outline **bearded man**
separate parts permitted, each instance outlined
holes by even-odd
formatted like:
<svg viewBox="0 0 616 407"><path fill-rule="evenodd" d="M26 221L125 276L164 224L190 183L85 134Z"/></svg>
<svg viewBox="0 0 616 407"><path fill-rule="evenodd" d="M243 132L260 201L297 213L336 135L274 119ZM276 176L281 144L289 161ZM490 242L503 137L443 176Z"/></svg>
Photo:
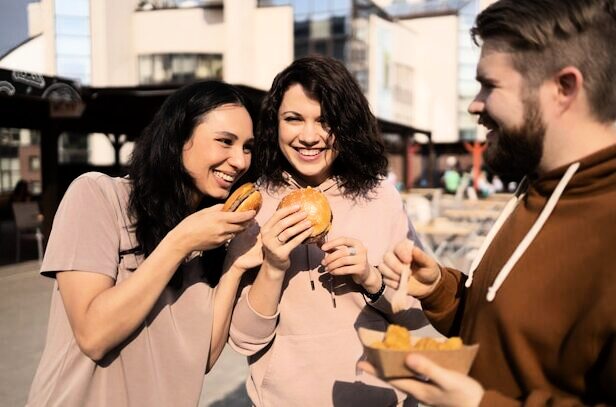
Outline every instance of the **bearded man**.
<svg viewBox="0 0 616 407"><path fill-rule="evenodd" d="M395 380L391 382L426 404L449 406L541 406L616 405L616 179L616 0L500 0L481 12L471 33L476 43L483 42L476 76L482 87L468 108L488 130L485 162L499 175L526 177L488 235L468 275L442 266L405 240L387 254L379 268L388 284L397 289L402 269L411 265L408 294L421 299L423 309L434 326L446 336L460 335L465 343L481 345L468 377L442 368L426 359L412 354L407 357L407 366L430 380ZM362 368L372 369L362 361Z"/></svg>

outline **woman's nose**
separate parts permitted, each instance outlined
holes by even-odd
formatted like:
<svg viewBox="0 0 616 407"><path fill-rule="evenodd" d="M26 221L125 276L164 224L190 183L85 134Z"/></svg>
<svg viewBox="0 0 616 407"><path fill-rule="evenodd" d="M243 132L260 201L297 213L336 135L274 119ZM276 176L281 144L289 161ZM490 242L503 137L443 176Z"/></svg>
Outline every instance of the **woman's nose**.
<svg viewBox="0 0 616 407"><path fill-rule="evenodd" d="M229 164L239 171L243 170L247 168L250 162L250 154L246 154L243 148L233 148L230 156L228 160Z"/></svg>
<svg viewBox="0 0 616 407"><path fill-rule="evenodd" d="M300 134L299 139L303 144L308 145L314 145L319 142L320 134L320 129L318 125L314 123L307 123L303 128Z"/></svg>

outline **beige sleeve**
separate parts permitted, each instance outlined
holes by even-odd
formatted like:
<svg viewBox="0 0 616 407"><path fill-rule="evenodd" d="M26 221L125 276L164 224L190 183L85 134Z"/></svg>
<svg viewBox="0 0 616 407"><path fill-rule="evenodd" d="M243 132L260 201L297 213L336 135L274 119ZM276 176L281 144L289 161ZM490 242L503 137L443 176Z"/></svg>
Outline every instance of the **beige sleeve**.
<svg viewBox="0 0 616 407"><path fill-rule="evenodd" d="M120 235L117 217L113 205L107 196L114 193L108 183L96 182L106 175L97 176L82 176L76 179L69 187L56 213L41 269L42 274L53 278L57 271L84 271L100 273L116 279L119 260Z"/></svg>

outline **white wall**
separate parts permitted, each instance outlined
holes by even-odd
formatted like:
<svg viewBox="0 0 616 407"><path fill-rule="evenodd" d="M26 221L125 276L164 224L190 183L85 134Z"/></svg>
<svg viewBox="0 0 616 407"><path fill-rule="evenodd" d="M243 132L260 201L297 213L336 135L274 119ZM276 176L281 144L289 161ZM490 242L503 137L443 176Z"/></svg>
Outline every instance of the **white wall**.
<svg viewBox="0 0 616 407"><path fill-rule="evenodd" d="M413 93L413 79L416 75L418 58L419 54L415 45L416 35L405 26L387 21L373 14L369 21L369 87L368 98L374 114L379 118L407 125L419 127L416 122L416 115L414 109L415 101L403 102L395 97L394 84L403 86ZM411 74L409 78L398 76L399 71L396 67L402 67Z"/></svg>
<svg viewBox="0 0 616 407"><path fill-rule="evenodd" d="M417 41L413 45L417 47L418 58L416 63L417 73L415 80L415 106L416 118L415 125L420 128L431 130L434 142L458 142L458 119L457 114L458 104L457 95L458 37L456 16L441 16L407 20L401 22L416 34Z"/></svg>
<svg viewBox="0 0 616 407"><path fill-rule="evenodd" d="M109 86L132 86L138 83L136 58L134 50L134 41L132 35L133 14L137 4L137 0L108 0L104 1L90 1L91 31L91 64L91 85L100 87Z"/></svg>
<svg viewBox="0 0 616 407"><path fill-rule="evenodd" d="M294 30L293 9L290 7L270 7L258 8L256 14L254 41L255 59L252 64L252 77L250 83L245 83L254 87L265 90L269 89L275 76L293 61L294 51Z"/></svg>
<svg viewBox="0 0 616 407"><path fill-rule="evenodd" d="M42 17L41 3L30 3L27 5L28 21L28 36L32 37L41 33L43 28L42 23Z"/></svg>
<svg viewBox="0 0 616 407"><path fill-rule="evenodd" d="M142 54L173 53L223 53L225 49L225 30L221 11L196 8L188 9L169 9L138 12L133 13L133 20L134 26L133 33L135 57Z"/></svg>
<svg viewBox="0 0 616 407"><path fill-rule="evenodd" d="M35 38L34 38L13 51L0 60L0 67L5 69L29 72L43 74L47 74L44 56L44 38L40 36Z"/></svg>

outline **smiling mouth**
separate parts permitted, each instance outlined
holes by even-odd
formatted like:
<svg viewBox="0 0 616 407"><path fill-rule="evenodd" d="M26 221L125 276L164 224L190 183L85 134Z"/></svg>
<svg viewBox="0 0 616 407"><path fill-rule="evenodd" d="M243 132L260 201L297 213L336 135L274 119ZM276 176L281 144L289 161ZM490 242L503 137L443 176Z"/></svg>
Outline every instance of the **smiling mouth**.
<svg viewBox="0 0 616 407"><path fill-rule="evenodd" d="M325 150L321 149L311 149L299 148L295 148L296 151L301 155L305 157L313 157L318 155Z"/></svg>
<svg viewBox="0 0 616 407"><path fill-rule="evenodd" d="M222 172L223 171L214 170L213 172L215 176L227 182L232 182L235 180L235 176Z"/></svg>
<svg viewBox="0 0 616 407"><path fill-rule="evenodd" d="M493 120L486 116L481 116L478 121L478 124L483 126L484 127L490 132L494 131L498 129L498 126Z"/></svg>

